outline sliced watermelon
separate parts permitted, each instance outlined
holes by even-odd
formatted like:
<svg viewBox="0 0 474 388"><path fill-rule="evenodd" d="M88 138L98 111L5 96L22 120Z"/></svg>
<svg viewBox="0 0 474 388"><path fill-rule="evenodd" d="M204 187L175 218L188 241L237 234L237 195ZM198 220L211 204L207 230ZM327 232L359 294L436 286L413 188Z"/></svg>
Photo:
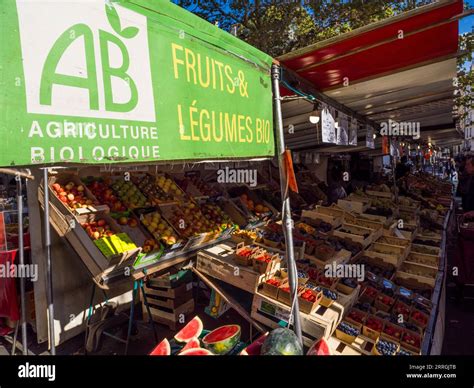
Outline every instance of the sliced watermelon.
<svg viewBox="0 0 474 388"><path fill-rule="evenodd" d="M192 349L189 349L185 351L178 354L180 356L211 356L214 354L213 353L206 349L200 348L196 348Z"/></svg>
<svg viewBox="0 0 474 388"><path fill-rule="evenodd" d="M198 338L194 338L192 339L186 343L186 345L182 348L181 352L183 352L189 349L200 348L200 342Z"/></svg>
<svg viewBox="0 0 474 388"><path fill-rule="evenodd" d="M201 333L203 329L203 325L202 322L198 316L195 316L192 320L187 323L185 327L178 332L174 337L175 340L179 342L183 342L187 343L194 338L198 338Z"/></svg>
<svg viewBox="0 0 474 388"><path fill-rule="evenodd" d="M213 352L214 354L223 355L229 352L240 340L241 330L239 325L226 325L218 328L214 330L205 336L202 340L205 347Z"/></svg>
<svg viewBox="0 0 474 388"><path fill-rule="evenodd" d="M166 338L164 338L152 351L150 354L152 356L169 356L171 353L171 349L170 344Z"/></svg>
<svg viewBox="0 0 474 388"><path fill-rule="evenodd" d="M258 338L244 349L242 351L239 355L248 355L253 356L260 355L261 353L261 348L268 334L268 332Z"/></svg>
<svg viewBox="0 0 474 388"><path fill-rule="evenodd" d="M329 347L327 343L324 339L321 339L313 344L310 348L307 353L307 355L331 355L331 353Z"/></svg>

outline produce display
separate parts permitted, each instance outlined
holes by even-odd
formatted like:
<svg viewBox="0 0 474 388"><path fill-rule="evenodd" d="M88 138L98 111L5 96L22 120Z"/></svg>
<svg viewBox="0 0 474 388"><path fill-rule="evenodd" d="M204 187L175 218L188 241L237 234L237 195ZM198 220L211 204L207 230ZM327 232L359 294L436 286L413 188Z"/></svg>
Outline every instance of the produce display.
<svg viewBox="0 0 474 388"><path fill-rule="evenodd" d="M366 315L362 312L355 309L351 309L351 310L347 316L347 318L355 322L362 324L364 323L365 317Z"/></svg>
<svg viewBox="0 0 474 388"><path fill-rule="evenodd" d="M376 345L376 348L378 352L382 355L386 356L390 355L394 355L397 353L398 349L398 345L390 341L384 340L379 340Z"/></svg>
<svg viewBox="0 0 474 388"><path fill-rule="evenodd" d="M110 237L116 234L111 228L107 221L99 218L99 219L81 224L81 225L87 233L90 238L94 240L98 240L105 237Z"/></svg>
<svg viewBox="0 0 474 388"><path fill-rule="evenodd" d="M53 191L59 199L62 202L70 209L89 208L87 207L100 204L96 201L94 201L86 196L85 189L84 185L77 185L72 181L63 186L58 183L54 183L52 186Z"/></svg>
<svg viewBox="0 0 474 388"><path fill-rule="evenodd" d="M150 175L146 175L143 177L135 180L135 183L142 193L147 197L151 204L156 206L163 203L169 203L179 198L174 195L174 190L166 192L157 184L158 178L154 177Z"/></svg>
<svg viewBox="0 0 474 388"><path fill-rule="evenodd" d="M338 325L337 330L338 330L350 336L356 337L360 335L360 330L354 327L348 323L344 321L343 321Z"/></svg>
<svg viewBox="0 0 474 388"><path fill-rule="evenodd" d="M198 316L196 316L186 324L174 337L177 342L181 342L186 343L190 341L195 338L199 337L203 330L203 324L201 320Z"/></svg>
<svg viewBox="0 0 474 388"><path fill-rule="evenodd" d="M161 241L167 245L171 246L175 244L179 239L179 238L175 231L169 225L166 221L157 210L153 212L147 213L141 216L141 221L142 223L157 241Z"/></svg>
<svg viewBox="0 0 474 388"><path fill-rule="evenodd" d="M111 187L111 180L94 180L87 186L94 196L95 196L99 203L104 204L108 206L112 212L126 212L127 208L124 203L122 203Z"/></svg>
<svg viewBox="0 0 474 388"><path fill-rule="evenodd" d="M119 179L112 184L112 188L123 203L130 209L140 208L149 206L150 204L145 196L141 192L134 183L130 181L126 181L122 179Z"/></svg>
<svg viewBox="0 0 474 388"><path fill-rule="evenodd" d="M373 330L377 332L382 332L383 326L383 321L373 316L368 316L366 320L364 325Z"/></svg>
<svg viewBox="0 0 474 388"><path fill-rule="evenodd" d="M185 177L181 179L176 179L176 181L181 188L192 196L195 197L202 196L206 196L211 197L220 195L218 191L196 176L189 177Z"/></svg>
<svg viewBox="0 0 474 388"><path fill-rule="evenodd" d="M269 215L269 212L271 215L271 210L262 203L257 202L249 198L247 194L243 194L239 197L242 203L247 209L249 211L254 214L258 216L265 216Z"/></svg>

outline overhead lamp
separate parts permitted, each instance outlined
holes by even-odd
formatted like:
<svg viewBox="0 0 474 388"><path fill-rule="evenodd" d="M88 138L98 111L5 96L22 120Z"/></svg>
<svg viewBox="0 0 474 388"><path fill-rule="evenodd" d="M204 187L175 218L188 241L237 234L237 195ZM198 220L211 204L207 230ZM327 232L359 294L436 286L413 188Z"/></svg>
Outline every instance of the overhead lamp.
<svg viewBox="0 0 474 388"><path fill-rule="evenodd" d="M377 136L375 132L373 135L373 139L376 139Z"/></svg>
<svg viewBox="0 0 474 388"><path fill-rule="evenodd" d="M320 120L320 119L319 115L314 114L317 113L316 110L314 113L313 111L309 117L309 120L311 124L318 124Z"/></svg>

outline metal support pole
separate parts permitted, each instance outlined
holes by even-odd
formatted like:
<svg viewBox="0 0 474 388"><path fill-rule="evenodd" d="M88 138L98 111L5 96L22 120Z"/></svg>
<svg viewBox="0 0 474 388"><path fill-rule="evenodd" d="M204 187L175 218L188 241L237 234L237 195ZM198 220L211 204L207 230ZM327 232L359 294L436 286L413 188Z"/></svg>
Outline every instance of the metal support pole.
<svg viewBox="0 0 474 388"><path fill-rule="evenodd" d="M55 341L54 318L53 293L52 276L51 251L51 238L50 234L49 211L49 202L48 179L48 168L43 168L44 208L44 224L45 242L44 240L46 255L46 279L47 283L46 287L47 293L48 317L49 323L49 335L51 355L56 355Z"/></svg>
<svg viewBox="0 0 474 388"><path fill-rule="evenodd" d="M293 237L292 233L293 223L291 216L290 201L287 192L287 183L284 160L285 146L280 93L279 85L280 77L280 67L274 64L272 67L272 79L274 102L274 108L279 165L280 179L282 202L282 215L283 229L285 233L286 255L288 266L288 274L292 304L291 316L293 317L294 330L301 344L303 344L299 311L299 305L297 295L297 282L296 265L294 256Z"/></svg>
<svg viewBox="0 0 474 388"><path fill-rule="evenodd" d="M15 179L17 188L17 201L18 223L18 237L19 261L20 267L24 267L24 251L23 218L23 207L22 184L22 179L20 175L16 175ZM22 342L23 350L23 355L28 355L27 328L26 316L25 287L25 279L22 275L20 278L20 297L21 319Z"/></svg>

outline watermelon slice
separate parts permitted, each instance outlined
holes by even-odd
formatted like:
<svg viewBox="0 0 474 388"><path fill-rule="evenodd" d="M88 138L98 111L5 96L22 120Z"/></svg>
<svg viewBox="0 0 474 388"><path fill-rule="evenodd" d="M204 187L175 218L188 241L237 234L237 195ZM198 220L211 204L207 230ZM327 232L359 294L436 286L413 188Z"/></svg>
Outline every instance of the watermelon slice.
<svg viewBox="0 0 474 388"><path fill-rule="evenodd" d="M152 351L150 354L152 356L169 356L171 353L171 349L170 344L166 338L164 338Z"/></svg>
<svg viewBox="0 0 474 388"><path fill-rule="evenodd" d="M210 350L213 354L223 355L229 352L240 340L241 330L239 325L226 325L218 328L214 330L205 336L202 340L205 347Z"/></svg>
<svg viewBox="0 0 474 388"><path fill-rule="evenodd" d="M268 332L258 338L244 349L242 351L239 355L245 355L256 356L261 354L261 348L268 334Z"/></svg>
<svg viewBox="0 0 474 388"><path fill-rule="evenodd" d="M195 338L192 339L186 343L186 344L181 350L181 352L183 352L190 349L200 348L200 343L199 339Z"/></svg>
<svg viewBox="0 0 474 388"><path fill-rule="evenodd" d="M201 333L203 329L203 325L202 322L198 316L195 316L192 320L187 323L185 327L178 332L174 337L175 340L179 342L184 342L186 343L195 338L198 338Z"/></svg>
<svg viewBox="0 0 474 388"><path fill-rule="evenodd" d="M331 355L331 353L329 347L327 343L324 339L321 339L313 344L308 351L306 355L312 355L310 356L319 355Z"/></svg>
<svg viewBox="0 0 474 388"><path fill-rule="evenodd" d="M189 349L185 351L178 354L180 356L211 356L214 354L213 353L206 349L200 348L196 348L192 349Z"/></svg>

